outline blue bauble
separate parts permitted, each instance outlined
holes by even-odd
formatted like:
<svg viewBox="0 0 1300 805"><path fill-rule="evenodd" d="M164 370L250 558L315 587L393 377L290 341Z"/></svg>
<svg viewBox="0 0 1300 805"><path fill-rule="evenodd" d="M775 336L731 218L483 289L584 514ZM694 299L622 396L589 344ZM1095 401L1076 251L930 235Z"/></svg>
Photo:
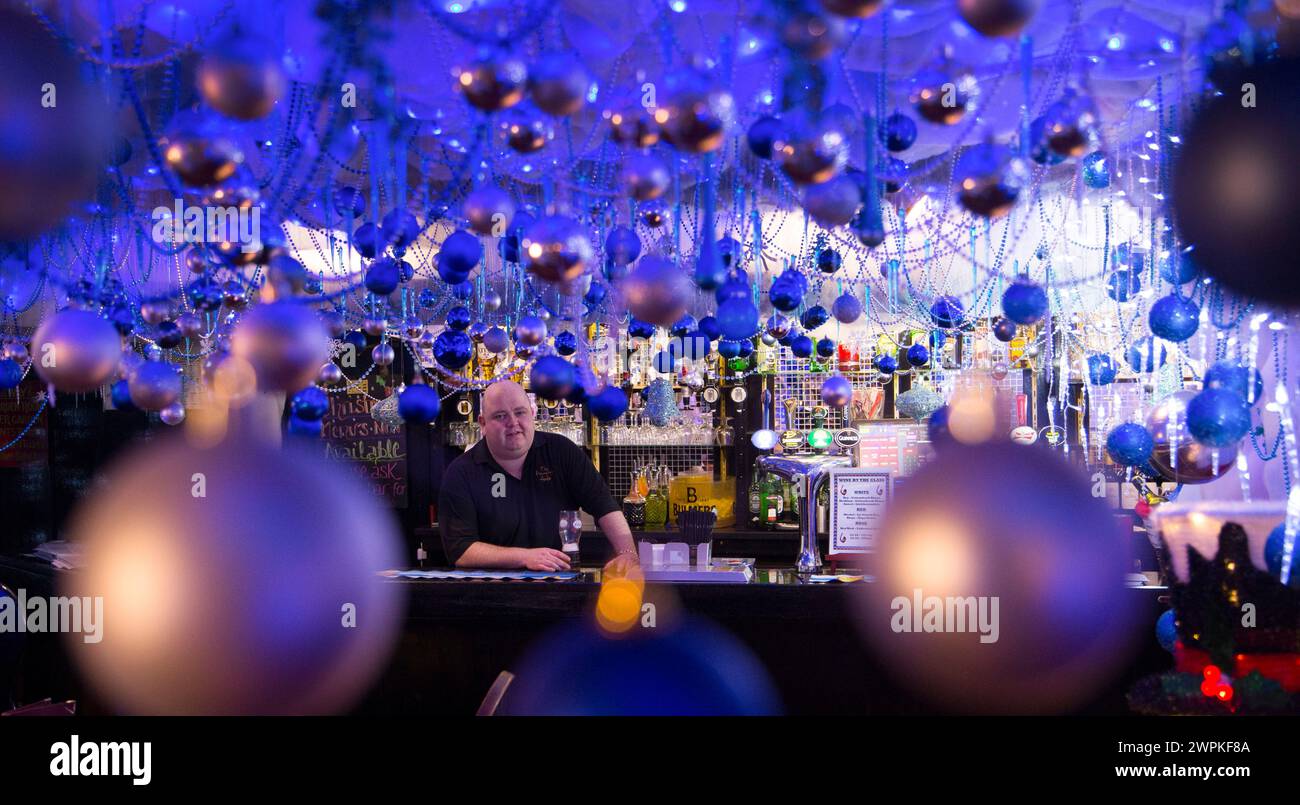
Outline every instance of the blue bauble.
<svg viewBox="0 0 1300 805"><path fill-rule="evenodd" d="M427 287L421 290L417 298L417 303L421 308L430 309L436 307L439 302L439 294L432 288Z"/></svg>
<svg viewBox="0 0 1300 805"><path fill-rule="evenodd" d="M130 397L129 384L127 380L123 379L113 383L111 390L111 397L113 405L116 409L127 411L132 411L139 410L131 400Z"/></svg>
<svg viewBox="0 0 1300 805"><path fill-rule="evenodd" d="M782 346L789 348L795 339L801 334L793 329L788 329L786 333L778 338L778 343Z"/></svg>
<svg viewBox="0 0 1300 805"><path fill-rule="evenodd" d="M424 383L408 385L400 394L398 400L398 412L402 419L408 423L423 424L429 424L436 420L439 415L441 407L441 401L437 391Z"/></svg>
<svg viewBox="0 0 1300 805"><path fill-rule="evenodd" d="M1158 337L1171 342L1183 342L1190 338L1198 329L1200 311L1197 305L1189 299L1170 294L1156 301L1151 308L1148 322L1151 333Z"/></svg>
<svg viewBox="0 0 1300 805"><path fill-rule="evenodd" d="M1002 306L1006 319L1019 325L1031 325L1042 319L1048 308L1048 299L1046 291L1041 286L1022 277L1010 284L1003 293Z"/></svg>
<svg viewBox="0 0 1300 805"><path fill-rule="evenodd" d="M698 321L692 316L687 314L673 324L668 333L675 338L680 338L693 331L698 328Z"/></svg>
<svg viewBox="0 0 1300 805"><path fill-rule="evenodd" d="M649 339L654 337L655 331L655 325L633 318L629 321L628 328L628 336L631 338Z"/></svg>
<svg viewBox="0 0 1300 805"><path fill-rule="evenodd" d="M449 309L446 315L446 326L452 330L463 331L467 329L472 322L473 318L471 311L462 305Z"/></svg>
<svg viewBox="0 0 1300 805"><path fill-rule="evenodd" d="M925 366L929 361L930 356L928 350L924 344L917 343L910 346L906 352L906 356L909 364L913 366Z"/></svg>
<svg viewBox="0 0 1300 805"><path fill-rule="evenodd" d="M1114 382L1118 372L1118 366L1111 356L1104 354L1094 354L1087 357L1089 380L1093 385L1107 385Z"/></svg>
<svg viewBox="0 0 1300 805"><path fill-rule="evenodd" d="M641 252L641 243L635 231L626 226L621 225L612 228L606 238L605 252L608 259L618 265L628 265L635 261Z"/></svg>
<svg viewBox="0 0 1300 805"><path fill-rule="evenodd" d="M875 360L875 367L881 373L887 375L892 375L898 368L897 360L894 356L886 354L880 354Z"/></svg>
<svg viewBox="0 0 1300 805"><path fill-rule="evenodd" d="M287 430L290 435L304 437L320 437L323 430L323 422L320 420L306 420L296 416L290 416L287 423Z"/></svg>
<svg viewBox="0 0 1300 805"><path fill-rule="evenodd" d="M1233 391L1222 388L1207 388L1195 395L1187 404L1186 415L1187 429L1195 440L1210 447L1223 448L1235 445L1251 428L1250 408L1245 399Z"/></svg>
<svg viewBox="0 0 1300 805"><path fill-rule="evenodd" d="M1047 144L1046 129L1046 116L1039 116L1032 121L1029 128L1029 155L1037 164L1050 166L1062 163L1066 157L1053 151Z"/></svg>
<svg viewBox="0 0 1300 805"><path fill-rule="evenodd" d="M1138 423L1124 423L1111 430L1106 439L1106 449L1113 461L1124 466L1141 467L1147 463L1155 447L1154 440L1149 431Z"/></svg>
<svg viewBox="0 0 1300 805"><path fill-rule="evenodd" d="M366 197L358 188L350 186L340 186L335 189L333 196L334 208L339 215L355 218L364 213L366 206Z"/></svg>
<svg viewBox="0 0 1300 805"><path fill-rule="evenodd" d="M721 324L718 319L713 316L705 316L699 320L699 331L708 337L710 341L715 341L722 337L723 334Z"/></svg>
<svg viewBox="0 0 1300 805"><path fill-rule="evenodd" d="M715 290L715 299L720 306L728 301L737 299L748 300L752 294L748 281L742 280L729 274L725 282Z"/></svg>
<svg viewBox="0 0 1300 805"><path fill-rule="evenodd" d="M1110 174L1105 155L1099 151L1087 155L1082 159L1083 179L1086 186L1093 189L1104 189L1110 185Z"/></svg>
<svg viewBox="0 0 1300 805"><path fill-rule="evenodd" d="M1225 359L1217 362L1207 369L1203 378L1203 385L1207 388L1220 388L1232 391L1252 403L1259 401L1263 393L1263 378L1258 369L1254 370L1254 378L1253 389L1248 380L1250 368L1232 359Z"/></svg>
<svg viewBox="0 0 1300 805"><path fill-rule="evenodd" d="M810 358L814 350L814 342L809 336L801 334L793 338L789 346L794 356L800 358Z"/></svg>
<svg viewBox="0 0 1300 805"><path fill-rule="evenodd" d="M469 301L474 297L475 291L475 287L473 282L467 280L453 286L452 291L455 298L461 301Z"/></svg>
<svg viewBox="0 0 1300 805"><path fill-rule="evenodd" d="M1127 354L1128 362L1133 371L1150 373L1159 367L1164 366L1167 360L1167 351L1162 343L1159 347L1157 359L1156 342L1154 338L1148 336L1137 340L1130 347Z"/></svg>
<svg viewBox="0 0 1300 805"><path fill-rule="evenodd" d="M832 306L832 314L836 320L844 324L850 324L859 319L863 311L862 304L855 295L849 292L845 292L835 299Z"/></svg>
<svg viewBox="0 0 1300 805"><path fill-rule="evenodd" d="M616 386L607 386L600 391L588 397L587 406L594 417L601 422L608 422L618 419L627 410L628 400L624 391Z"/></svg>
<svg viewBox="0 0 1300 805"><path fill-rule="evenodd" d="M346 333L343 339L345 343L351 345L359 350L365 348L367 343L367 338L365 333L359 330L353 330Z"/></svg>
<svg viewBox="0 0 1300 805"><path fill-rule="evenodd" d="M483 251L482 244L476 236L466 230L457 230L449 235L442 243L438 254L439 274L443 275L444 267L447 272L467 275L479 264Z"/></svg>
<svg viewBox="0 0 1300 805"><path fill-rule="evenodd" d="M836 350L836 344L831 338L824 338L817 341L815 347L815 351L818 356L825 359L834 357Z"/></svg>
<svg viewBox="0 0 1300 805"><path fill-rule="evenodd" d="M1285 544L1285 521L1276 526L1271 532L1265 543L1264 552L1264 557L1267 570L1272 576L1280 580ZM1294 550L1289 585L1300 589L1300 538L1298 538Z"/></svg>
<svg viewBox="0 0 1300 805"><path fill-rule="evenodd" d="M435 340L433 346L433 354L438 363L448 369L455 371L464 367L470 360L472 353L473 345L470 337L463 332L454 330L444 330ZM485 336L485 345L488 337Z"/></svg>
<svg viewBox="0 0 1300 805"><path fill-rule="evenodd" d="M734 341L750 338L759 330L759 311L746 295L745 297L731 299L719 305L716 316L721 332L722 337Z"/></svg>
<svg viewBox="0 0 1300 805"><path fill-rule="evenodd" d="M1175 613L1170 609L1161 614L1157 620L1155 630L1157 640L1160 646L1165 650L1172 653L1175 649L1178 637L1177 632Z"/></svg>
<svg viewBox="0 0 1300 805"><path fill-rule="evenodd" d="M445 282L450 285L455 286L467 281L469 274L467 271L459 271L454 268L457 264L455 260L451 258L446 258L440 253L435 259L435 264L439 277Z"/></svg>
<svg viewBox="0 0 1300 805"><path fill-rule="evenodd" d="M352 235L351 243L354 249L363 257L367 259L372 259L382 251L381 234L378 227L373 222L367 222L359 226Z"/></svg>
<svg viewBox="0 0 1300 805"><path fill-rule="evenodd" d="M814 330L826 323L831 318L825 308L819 305L816 305L807 309L800 318L801 324L805 330L810 331Z"/></svg>
<svg viewBox="0 0 1300 805"><path fill-rule="evenodd" d="M393 209L384 216L382 223L382 232L389 244L398 252L402 251L419 237L421 228L415 216L407 210L401 209Z"/></svg>
<svg viewBox="0 0 1300 805"><path fill-rule="evenodd" d="M1191 252L1184 251L1163 261L1160 268L1161 277L1167 282L1174 285L1180 285L1185 284L1195 279L1200 270L1192 258Z"/></svg>
<svg viewBox="0 0 1300 805"><path fill-rule="evenodd" d="M785 278L784 274L774 280L769 292L769 297L774 308L785 313L794 311L802 304L804 291L798 284Z"/></svg>
<svg viewBox="0 0 1300 805"><path fill-rule="evenodd" d="M841 375L834 375L824 381L821 388L821 398L826 405L832 408L844 408L852 402L853 391L851 383Z"/></svg>
<svg viewBox="0 0 1300 805"><path fill-rule="evenodd" d="M577 349L577 339L574 333L567 331L563 331L556 334L554 341L556 352L561 356L569 356L575 353Z"/></svg>
<svg viewBox="0 0 1300 805"><path fill-rule="evenodd" d="M896 112L885 119L884 126L884 142L887 149L892 152L898 152L905 151L913 145L917 138L918 130L915 121L907 115Z"/></svg>
<svg viewBox="0 0 1300 805"><path fill-rule="evenodd" d="M485 348L491 354L499 354L503 352L508 348L510 341L509 335L503 328L494 326L485 333L483 337L483 344Z"/></svg>
<svg viewBox="0 0 1300 805"><path fill-rule="evenodd" d="M726 359L738 358L740 354L740 345L742 342L723 339L718 342L718 351L719 355Z"/></svg>
<svg viewBox="0 0 1300 805"><path fill-rule="evenodd" d="M957 298L950 296L941 296L931 305L930 312L931 318L936 327L945 329L957 327L961 325L964 314L964 307Z"/></svg>
<svg viewBox="0 0 1300 805"><path fill-rule="evenodd" d="M7 358L0 360L0 390L8 390L17 387L21 381L22 377L22 367L18 362Z"/></svg>
<svg viewBox="0 0 1300 805"><path fill-rule="evenodd" d="M739 342L738 343L738 357L742 358L746 358L753 354L754 350L753 343L749 340L744 340Z"/></svg>
<svg viewBox="0 0 1300 805"><path fill-rule="evenodd" d="M819 270L827 274L833 274L841 268L843 259L840 253L833 249L824 249L818 255L817 260Z"/></svg>
<svg viewBox="0 0 1300 805"><path fill-rule="evenodd" d="M1015 337L1017 330L1016 324L1012 321L1004 317L1000 317L992 324L991 331L994 337L999 341L1004 343L1009 342Z"/></svg>
<svg viewBox="0 0 1300 805"><path fill-rule="evenodd" d="M763 116L750 125L747 134L747 145L754 154L762 159L771 159L775 142L783 136L784 127L780 120L771 116Z"/></svg>
<svg viewBox="0 0 1300 805"><path fill-rule="evenodd" d="M742 244L731 236L726 235L716 241L717 253L723 265L734 273L742 274L748 283L748 275L739 270L739 263L743 250Z"/></svg>
<svg viewBox="0 0 1300 805"><path fill-rule="evenodd" d="M936 449L953 441L948 426L948 421L950 409L946 404L934 410L927 419L927 436L930 442Z"/></svg>
<svg viewBox="0 0 1300 805"><path fill-rule="evenodd" d="M1121 269L1114 272L1107 278L1107 295L1112 299L1122 303L1137 295L1141 288L1141 280L1139 271L1125 270Z"/></svg>
<svg viewBox="0 0 1300 805"><path fill-rule="evenodd" d="M577 382L565 399L569 403L573 405L579 405L587 402L588 396L586 389L581 382Z"/></svg>
<svg viewBox="0 0 1300 805"><path fill-rule="evenodd" d="M546 356L536 360L530 372L529 379L531 389L540 397L547 400L560 400L568 395L577 381L576 371L572 363L557 356Z"/></svg>
<svg viewBox="0 0 1300 805"><path fill-rule="evenodd" d="M291 403L291 413L298 418L310 421L319 420L329 411L329 399L327 393L314 386L309 386L294 394Z"/></svg>
<svg viewBox="0 0 1300 805"><path fill-rule="evenodd" d="M607 295L608 289L606 285L598 282L592 282L584 297L584 303L589 307L595 307L601 304Z"/></svg>
<svg viewBox="0 0 1300 805"><path fill-rule="evenodd" d="M676 361L672 350L662 350L653 357L653 364L656 371L665 374L669 374L673 373L676 367Z"/></svg>

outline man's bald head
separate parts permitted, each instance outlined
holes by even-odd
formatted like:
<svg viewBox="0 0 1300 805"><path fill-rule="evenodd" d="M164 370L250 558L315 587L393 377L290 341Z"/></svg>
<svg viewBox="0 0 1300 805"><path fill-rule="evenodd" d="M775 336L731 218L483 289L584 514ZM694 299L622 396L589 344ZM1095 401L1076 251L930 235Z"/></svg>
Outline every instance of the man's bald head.
<svg viewBox="0 0 1300 805"><path fill-rule="evenodd" d="M524 457L532 446L534 434L534 415L532 403L520 385L507 379L491 383L485 390L481 398L481 410L479 420L485 441L494 458L499 462L510 461Z"/></svg>

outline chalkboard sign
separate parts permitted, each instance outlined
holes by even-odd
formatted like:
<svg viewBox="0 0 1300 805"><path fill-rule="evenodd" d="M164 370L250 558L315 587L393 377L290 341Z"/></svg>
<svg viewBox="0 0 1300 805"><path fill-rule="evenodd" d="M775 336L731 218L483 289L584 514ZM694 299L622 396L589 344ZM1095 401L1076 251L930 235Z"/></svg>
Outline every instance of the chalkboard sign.
<svg viewBox="0 0 1300 805"><path fill-rule="evenodd" d="M408 500L408 483L406 437L402 426L386 424L375 419L370 412L376 401L369 396L369 381L365 380L347 392L330 395L330 407L322 422L322 437L327 458L344 462L378 495L394 507L406 508Z"/></svg>

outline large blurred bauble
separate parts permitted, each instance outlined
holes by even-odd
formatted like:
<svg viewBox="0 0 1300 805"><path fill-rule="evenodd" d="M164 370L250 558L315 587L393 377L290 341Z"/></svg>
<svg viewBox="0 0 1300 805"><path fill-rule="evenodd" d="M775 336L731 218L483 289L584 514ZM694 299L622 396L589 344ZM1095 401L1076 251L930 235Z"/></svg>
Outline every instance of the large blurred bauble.
<svg viewBox="0 0 1300 805"><path fill-rule="evenodd" d="M1203 379L1203 386L1208 389L1220 388L1229 390L1251 403L1258 402L1263 394L1263 377L1258 369L1251 370L1249 366L1232 359L1221 359L1206 370Z"/></svg>
<svg viewBox="0 0 1300 805"><path fill-rule="evenodd" d="M977 86L973 77L968 74L952 75L945 69L923 69L915 76L910 98L919 115L929 122L944 125L953 125L964 117L977 93Z"/></svg>
<svg viewBox="0 0 1300 805"><path fill-rule="evenodd" d="M525 105L505 113L500 124L509 147L518 153L525 154L533 153L543 148L553 136L553 129L550 121L537 110Z"/></svg>
<svg viewBox="0 0 1300 805"><path fill-rule="evenodd" d="M876 578L873 584L858 585L857 616L870 645L898 681L947 710L1006 714L1067 712L1087 702L1128 663L1134 639L1146 631L1133 612L1137 599L1124 584L1129 549L1105 500L1090 495L1090 482L1053 452L1002 442L973 445L947 444L898 490L888 509L865 569ZM1010 505L989 505L1004 498L1008 484L1018 490Z"/></svg>
<svg viewBox="0 0 1300 805"><path fill-rule="evenodd" d="M117 370L122 352L122 340L111 322L85 310L67 309L45 319L36 330L31 342L32 365L38 375L57 390L66 393L84 393L93 391L109 381Z"/></svg>
<svg viewBox="0 0 1300 805"><path fill-rule="evenodd" d="M1100 116L1096 105L1091 98L1072 89L1067 89L1064 97L1051 105L1043 115L1043 136L1048 149L1062 157L1079 157L1095 148L1099 135Z"/></svg>
<svg viewBox="0 0 1300 805"><path fill-rule="evenodd" d="M401 560L396 522L371 492L336 464L297 450L232 439L207 450L176 439L155 443L130 455L108 472L112 483L94 491L75 514L69 536L81 545L88 561L85 570L64 580L61 594L96 597L104 602L102 641L89 644L73 633L68 644L83 675L113 711L137 714L324 714L344 711L362 694L385 664L400 627L403 588L378 578L376 572L397 567Z"/></svg>
<svg viewBox="0 0 1300 805"><path fill-rule="evenodd" d="M649 153L632 153L625 158L619 173L619 181L629 196L638 201L647 201L661 197L671 185L672 177L667 164L659 157Z"/></svg>
<svg viewBox="0 0 1300 805"><path fill-rule="evenodd" d="M567 282L575 279L583 273L595 255L585 228L571 218L563 216L547 216L538 220L527 230L521 242L526 267L535 277L552 282Z"/></svg>
<svg viewBox="0 0 1300 805"><path fill-rule="evenodd" d="M884 5L884 0L821 0L821 6L829 12L846 18L865 19L870 17L877 13Z"/></svg>
<svg viewBox="0 0 1300 805"><path fill-rule="evenodd" d="M804 190L803 207L811 218L823 227L829 229L846 225L853 219L864 202L856 182L848 176L840 175L825 182L809 186Z"/></svg>
<svg viewBox="0 0 1300 805"><path fill-rule="evenodd" d="M1300 85L1300 59L1267 62L1244 72L1242 82L1252 84L1253 103L1247 106L1242 84L1226 88L1221 96L1208 99L1185 130L1173 171L1172 204L1176 225L1183 241L1194 245L1197 264L1226 287L1256 300L1290 306L1300 305L1300 283L1295 281L1294 263L1300 251L1300 192L1300 159L1296 158L1295 137L1300 128L1300 103L1296 102L1296 87Z"/></svg>
<svg viewBox="0 0 1300 805"><path fill-rule="evenodd" d="M772 684L764 668L743 643L716 626L701 620L684 620L665 629L661 604L659 629L627 628L638 621L642 598L638 584L628 579L607 578L597 606L597 623L615 622L616 640L588 619L562 625L542 637L519 662L518 678L502 708L509 715L594 716L776 715L781 709Z"/></svg>
<svg viewBox="0 0 1300 805"><path fill-rule="evenodd" d="M231 355L247 362L255 372L259 391L295 392L312 383L329 356L329 337L317 313L305 304L290 299L255 306L242 315L232 334Z"/></svg>
<svg viewBox="0 0 1300 805"><path fill-rule="evenodd" d="M203 57L197 71L198 88L204 100L212 107L226 116L242 120L255 120L267 116L286 90L286 78L279 58L281 50L264 41L253 38L232 38L213 45Z"/></svg>
<svg viewBox="0 0 1300 805"><path fill-rule="evenodd" d="M661 102L655 113L655 119L659 124L665 139L677 149L692 153L707 153L722 147L727 132L735 120L735 102L730 92L701 72L693 69L682 69L669 75L665 82L665 91L660 98Z"/></svg>
<svg viewBox="0 0 1300 805"><path fill-rule="evenodd" d="M628 400L624 391L616 386L607 386L598 392L589 396L586 404L593 415L601 422L610 422L620 417L627 410Z"/></svg>
<svg viewBox="0 0 1300 805"><path fill-rule="evenodd" d="M473 342L464 332L453 330L444 330L435 340L433 347L434 359L444 367L453 371L461 369L469 362L473 352Z"/></svg>
<svg viewBox="0 0 1300 805"><path fill-rule="evenodd" d="M420 383L410 385L401 391L398 398L398 413L404 421L410 424L428 424L434 422L440 413L441 401L437 391L426 384Z"/></svg>
<svg viewBox="0 0 1300 805"><path fill-rule="evenodd" d="M780 133L774 141L773 155L785 175L797 184L817 184L828 180L839 173L849 157L849 142L846 134L829 119L818 119L802 113L792 115L785 120Z"/></svg>
<svg viewBox="0 0 1300 805"><path fill-rule="evenodd" d="M174 365L161 361L146 361L133 371L128 379L128 389L132 404L144 411L158 411L177 401L182 393L182 378Z"/></svg>
<svg viewBox="0 0 1300 805"><path fill-rule="evenodd" d="M0 118L3 122L3 142L0 146L0 240L20 240L36 235L60 222L78 203L93 194L100 171L110 155L113 137L108 124L113 118L103 102L103 91L82 70L78 60L38 23L30 11L17 9L17 4L0 6L0 30L4 31L4 47L0 49Z"/></svg>
<svg viewBox="0 0 1300 805"><path fill-rule="evenodd" d="M1186 414L1188 430L1197 441L1207 446L1222 448L1236 445L1251 428L1250 406L1245 399L1232 390L1221 388L1205 388L1189 401Z"/></svg>
<svg viewBox="0 0 1300 805"><path fill-rule="evenodd" d="M576 372L572 363L558 356L547 356L536 359L528 377L531 390L544 400L559 400L568 396L577 380Z"/></svg>
<svg viewBox="0 0 1300 805"><path fill-rule="evenodd" d="M846 407L852 402L853 392L851 383L841 375L834 375L823 381L820 392L822 400L826 405L836 409Z"/></svg>
<svg viewBox="0 0 1300 805"><path fill-rule="evenodd" d="M528 76L526 64L514 54L503 53L476 60L458 74L457 85L472 106L488 112L497 111L516 105L523 97Z"/></svg>
<svg viewBox="0 0 1300 805"><path fill-rule="evenodd" d="M785 17L781 25L779 32L782 43L793 52L804 59L816 61L826 58L846 40L846 27L841 19L830 17L810 11L797 10Z"/></svg>
<svg viewBox="0 0 1300 805"><path fill-rule="evenodd" d="M1036 13L1039 4L1038 0L957 0L958 14L970 27L987 37L1008 37L1019 33Z"/></svg>
<svg viewBox="0 0 1300 805"><path fill-rule="evenodd" d="M638 319L664 327L669 327L684 315L693 294L693 286L682 270L675 266L672 261L657 255L644 256L623 281L621 287L629 312Z"/></svg>
<svg viewBox="0 0 1300 805"><path fill-rule="evenodd" d="M552 53L543 56L530 68L528 76L528 87L533 103L544 112L558 117L570 115L578 111L587 101L587 96L593 81L585 68L573 55L566 53Z"/></svg>
<svg viewBox="0 0 1300 805"><path fill-rule="evenodd" d="M1200 308L1189 298L1180 297L1176 294L1170 294L1156 301L1149 312L1148 323L1151 333L1159 338L1173 342L1187 341L1197 331L1199 324Z"/></svg>
<svg viewBox="0 0 1300 805"><path fill-rule="evenodd" d="M972 146L961 154L954 171L954 180L957 186L959 201L964 208L977 215L992 218L999 217L1009 212L1030 180L1029 171L1023 160L1016 156L1008 147L991 143L982 143Z"/></svg>
<svg viewBox="0 0 1300 805"><path fill-rule="evenodd" d="M482 235L502 236L506 233L515 214L516 206L510 194L495 185L484 184L477 187L466 196L463 206L465 216L471 230Z"/></svg>
<svg viewBox="0 0 1300 805"><path fill-rule="evenodd" d="M1237 447L1213 448L1196 441L1188 428L1187 407L1197 392L1185 389L1174 392L1156 405L1147 416L1146 427L1153 437L1154 447L1150 464L1168 481L1187 484L1202 484L1219 478L1233 466L1237 455Z"/></svg>

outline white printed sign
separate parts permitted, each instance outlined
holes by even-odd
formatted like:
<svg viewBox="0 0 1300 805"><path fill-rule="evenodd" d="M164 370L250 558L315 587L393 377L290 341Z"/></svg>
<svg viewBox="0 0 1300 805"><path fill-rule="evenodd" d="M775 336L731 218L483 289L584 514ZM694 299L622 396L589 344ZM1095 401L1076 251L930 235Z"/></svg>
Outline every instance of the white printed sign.
<svg viewBox="0 0 1300 805"><path fill-rule="evenodd" d="M830 527L828 555L869 553L874 551L876 538L885 509L892 496L892 473L886 470L862 468L841 467L830 469L829 516Z"/></svg>

